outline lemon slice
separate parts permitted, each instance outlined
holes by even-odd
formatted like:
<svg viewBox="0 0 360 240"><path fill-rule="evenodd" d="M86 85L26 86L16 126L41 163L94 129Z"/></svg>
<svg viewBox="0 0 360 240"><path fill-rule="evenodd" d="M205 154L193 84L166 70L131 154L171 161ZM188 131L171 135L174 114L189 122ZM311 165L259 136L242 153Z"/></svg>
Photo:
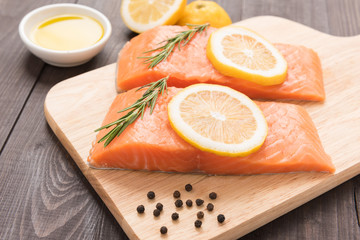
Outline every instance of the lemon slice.
<svg viewBox="0 0 360 240"><path fill-rule="evenodd" d="M173 129L186 141L192 145L204 151L211 152L223 156L245 156L258 150L263 143L267 135L267 122L262 112L256 104L249 98L245 95L228 87L210 84L196 84L185 88L175 95L168 105L168 114L170 123Z"/></svg>
<svg viewBox="0 0 360 240"><path fill-rule="evenodd" d="M171 25L176 23L180 17L185 8L186 4L186 0L123 0L121 7L121 15L125 24L132 30L135 32L140 33L159 25Z"/></svg>
<svg viewBox="0 0 360 240"><path fill-rule="evenodd" d="M225 75L243 79L262 85L274 85L283 83L287 74L287 62L278 50L270 43L254 32L239 26L229 26L220 29L212 33L209 39L207 47L207 56L215 68L221 73Z"/></svg>

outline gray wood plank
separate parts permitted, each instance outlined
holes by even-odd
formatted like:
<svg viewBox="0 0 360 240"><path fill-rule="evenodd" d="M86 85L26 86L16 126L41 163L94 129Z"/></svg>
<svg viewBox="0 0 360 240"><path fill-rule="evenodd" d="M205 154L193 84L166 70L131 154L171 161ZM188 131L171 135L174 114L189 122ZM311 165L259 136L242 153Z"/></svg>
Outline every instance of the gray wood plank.
<svg viewBox="0 0 360 240"><path fill-rule="evenodd" d="M360 199L359 181L360 175L323 195L266 225L247 235L241 238L242 240L253 239L351 239L360 239L360 230L358 222L358 213L356 210L356 201L359 207L359 201L354 198L356 195ZM275 1L244 1L243 16L245 18L257 15L274 15L287 18L314 28L320 31L335 35L347 36L360 34L359 1L322 1L318 0L310 1Z"/></svg>
<svg viewBox="0 0 360 240"><path fill-rule="evenodd" d="M42 61L30 54L22 43L18 34L18 25L23 16L30 11L36 8L47 4L63 2L73 2L76 0L65 0L67 1L55 0L25 1L0 0L0 17L1 21L0 28L0 88L0 108L2 113L7 113L0 115L0 152L20 114L24 104L27 100L30 94L44 65Z"/></svg>
<svg viewBox="0 0 360 240"><path fill-rule="evenodd" d="M20 55L25 54L27 58L21 60L19 55L15 65L8 64L8 69L0 67L2 77L4 69L9 71L7 78L28 79L33 75L34 80L27 80L32 83L21 91L32 93L28 99L18 100L14 106L20 106L17 116L26 102L19 118L0 157L0 231L0 239L128 239L116 221L51 131L43 117L43 104L47 91L59 81L102 66L114 62L120 49L127 40L136 35L124 26L119 13L120 1L79 0L80 4L91 6L103 12L111 21L113 28L112 37L102 53L86 64L75 68L62 69L46 65L36 83L40 71L30 64L34 61L40 61L22 49ZM355 207L360 198L359 176L253 232L240 239L360 239ZM354 9L360 2L355 0L342 2L334 0L328 3L324 0L289 1L261 0L224 1L217 1L230 15L234 22L257 15L275 15L291 19L325 32L344 34L353 34L360 30L351 22L359 17ZM0 14L21 4L18 0L11 3L1 4ZM18 81L8 89L8 93L17 93L17 86L25 83ZM14 94L8 94L3 99L0 91L1 107L3 111L3 101L7 101ZM21 14L10 13L14 16L11 21L19 21ZM14 124L16 118L4 127L5 131ZM4 49L4 54L11 57L10 49ZM18 38L13 38L14 44L21 46ZM24 91L34 86L33 91ZM29 66L26 71L23 66ZM1 31L4 24L0 24ZM338 14L335 9L342 12ZM345 27L349 30L340 29ZM353 196L358 196L357 200Z"/></svg>
<svg viewBox="0 0 360 240"><path fill-rule="evenodd" d="M0 157L0 179L5 179L0 185L1 196L7 196L0 199L0 215L3 220L0 223L0 239L128 239L119 225L69 156L46 123L43 113L43 103L46 95L50 88L60 81L116 61L117 53L125 42L133 35L121 22L119 11L121 2L113 1L108 4L93 0L78 3L94 7L101 11L110 18L113 28L112 39L102 52L87 64L72 68L59 68L46 65L43 70L36 84ZM15 67L15 71L28 63L27 62ZM30 55L32 60L41 61ZM26 71L24 75L30 74Z"/></svg>
<svg viewBox="0 0 360 240"><path fill-rule="evenodd" d="M291 20L301 23L305 25L323 32L328 32L328 28L327 9L326 0L304 0L300 1L296 0L260 0L256 1L248 0L243 0L242 13L242 19L263 15L270 15L282 17Z"/></svg>
<svg viewBox="0 0 360 240"><path fill-rule="evenodd" d="M241 240L260 239L332 239L360 239L360 230L357 224L357 219L356 212L354 208L354 194L355 180L351 180L324 194L300 207L241 238Z"/></svg>
<svg viewBox="0 0 360 240"><path fill-rule="evenodd" d="M242 20L242 9L244 0L229 1L227 0L221 0L217 1L214 2L216 2L227 12L231 19L233 23L237 22Z"/></svg>
<svg viewBox="0 0 360 240"><path fill-rule="evenodd" d="M82 239L125 238L124 234L116 221L109 212L55 136L47 124L43 114L43 104L47 91L56 83L69 77L69 73L59 68L47 66L29 99L0 158L1 165L0 174L1 183L0 188L1 196L5 196L0 199L0 239L36 239L40 238L53 239ZM73 69L70 75L80 73L85 69Z"/></svg>
<svg viewBox="0 0 360 240"><path fill-rule="evenodd" d="M350 0L339 1L333 0L327 0L327 9L329 25L329 33L334 35L343 36L351 36L360 34L360 1ZM346 194L351 196L348 201L338 202L337 215L341 216L338 227L339 229L338 237L345 236L351 237L348 239L360 239L360 175L350 181L353 184L346 189Z"/></svg>
<svg viewBox="0 0 360 240"><path fill-rule="evenodd" d="M360 176L357 176L357 177L353 179L355 187L354 188L354 195L355 207L357 220L358 226L359 229L360 227Z"/></svg>
<svg viewBox="0 0 360 240"><path fill-rule="evenodd" d="M360 0L345 0L341 1L335 0L327 0L327 7L329 26L329 33L333 35L342 36L350 36L360 34Z"/></svg>

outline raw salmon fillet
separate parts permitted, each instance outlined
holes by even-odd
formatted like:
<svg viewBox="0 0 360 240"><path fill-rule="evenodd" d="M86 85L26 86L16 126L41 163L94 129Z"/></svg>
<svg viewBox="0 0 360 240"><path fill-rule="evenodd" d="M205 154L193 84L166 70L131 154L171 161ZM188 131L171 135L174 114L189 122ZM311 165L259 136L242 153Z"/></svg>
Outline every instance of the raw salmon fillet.
<svg viewBox="0 0 360 240"><path fill-rule="evenodd" d="M208 28L207 33L196 34L194 37L186 46L182 47L180 51L176 48L174 52L169 56L167 60L160 63L152 69L148 69L148 64L144 64L144 59L138 58L145 55L143 52L160 47L159 43L170 37L174 36L179 32L187 29L187 27L173 26L160 26L147 31L135 37L123 47L118 56L117 75L116 85L118 91L127 90L147 84L169 75L168 86L185 87L197 83L210 83L224 85L231 87L247 95L252 98L273 99L292 99L316 101L323 101L325 97L320 59L314 51L305 47L286 44L275 44L275 46L283 55L287 61L288 65L288 74L284 83L278 85L268 86L263 86L244 80L236 78L224 76L216 70L206 56L206 47L209 36L216 28ZM146 54L149 55L156 53Z"/></svg>
<svg viewBox="0 0 360 240"><path fill-rule="evenodd" d="M231 175L311 171L328 172L333 173L335 169L329 156L325 153L314 125L306 110L300 106L291 104L271 102L256 102L263 111L268 123L269 129L268 135L262 147L256 152L246 157L225 157L201 151L181 139L170 125L167 112L167 106L171 98L181 89L169 86L168 93L158 97L152 116L146 109L143 119L138 119L125 130L120 136L115 138L106 148L103 143L96 143L99 139L107 133L109 129L101 130L98 135L88 158L90 166L98 168L113 168L173 172L199 172L209 174L227 174ZM144 91L131 90L120 94L116 97L102 124L104 125L114 121L126 113L116 113L122 109L129 106L142 96Z"/></svg>

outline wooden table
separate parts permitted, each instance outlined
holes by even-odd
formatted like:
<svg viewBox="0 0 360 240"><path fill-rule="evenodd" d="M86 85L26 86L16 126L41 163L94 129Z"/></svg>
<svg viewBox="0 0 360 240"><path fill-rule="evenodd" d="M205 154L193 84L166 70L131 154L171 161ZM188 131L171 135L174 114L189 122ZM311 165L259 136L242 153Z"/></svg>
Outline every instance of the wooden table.
<svg viewBox="0 0 360 240"><path fill-rule="evenodd" d="M113 28L111 39L101 54L82 66L70 68L59 68L48 65L29 53L20 40L17 30L21 18L32 9L48 4L60 2L51 0L28 1L12 0L0 0L0 58L1 62L0 69L0 152L0 239L127 239L126 235L56 137L46 122L43 112L43 103L46 95L50 88L60 81L114 62L119 51L127 40L136 35L125 27L119 13L121 1L104 1L88 0L66 1L85 5L98 9L110 18ZM241 238L241 240L254 239L360 239L360 175L336 188ZM218 1L230 15L233 22L259 15L273 15L283 17L301 23L330 34L344 36L360 34L360 0L339 1L335 0L248 0L226 1Z"/></svg>

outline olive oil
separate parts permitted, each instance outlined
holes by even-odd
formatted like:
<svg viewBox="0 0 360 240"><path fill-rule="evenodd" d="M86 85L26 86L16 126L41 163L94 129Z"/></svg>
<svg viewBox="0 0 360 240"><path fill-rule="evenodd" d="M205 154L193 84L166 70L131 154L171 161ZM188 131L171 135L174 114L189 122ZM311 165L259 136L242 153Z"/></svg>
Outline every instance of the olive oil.
<svg viewBox="0 0 360 240"><path fill-rule="evenodd" d="M42 47L54 50L65 51L76 50L89 47L93 45L97 42L103 37L104 31L103 27L98 21L93 18L87 16L81 15L74 15L60 15L47 19L44 21L39 23L34 29L31 36L33 42Z"/></svg>

